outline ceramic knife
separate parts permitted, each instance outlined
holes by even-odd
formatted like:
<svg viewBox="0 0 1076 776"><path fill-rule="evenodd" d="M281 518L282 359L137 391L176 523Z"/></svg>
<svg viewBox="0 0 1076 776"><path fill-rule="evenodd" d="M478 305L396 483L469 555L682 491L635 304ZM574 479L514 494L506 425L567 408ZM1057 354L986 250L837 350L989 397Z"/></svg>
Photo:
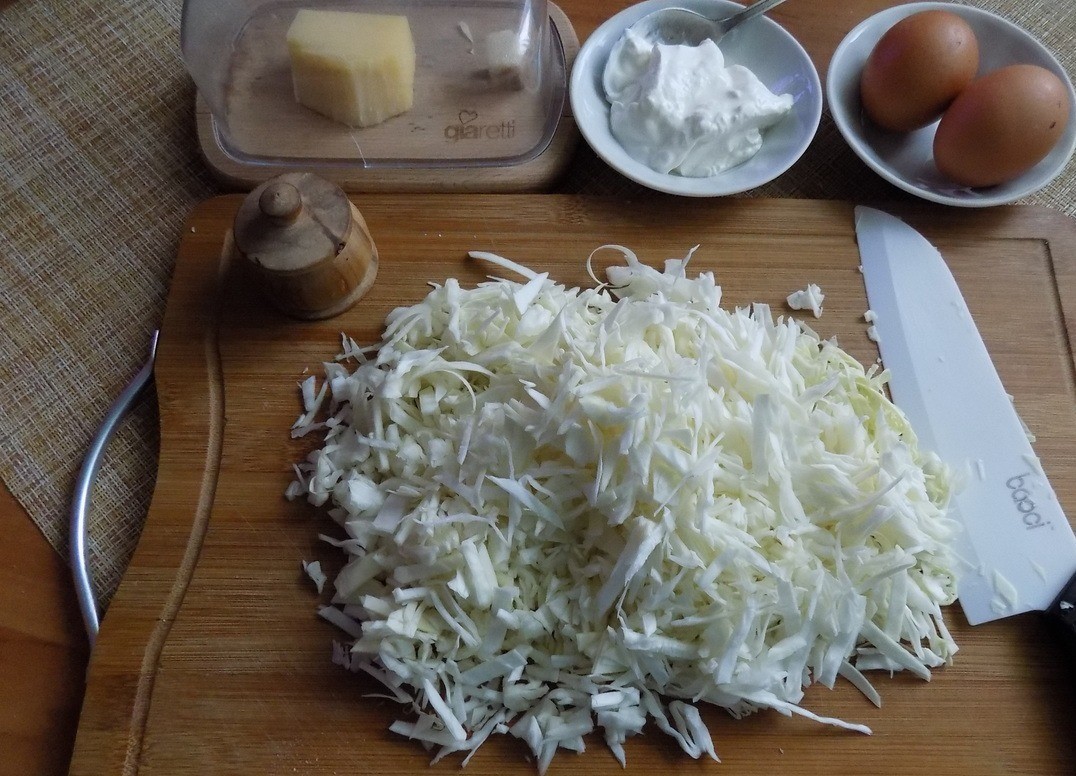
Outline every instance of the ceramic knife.
<svg viewBox="0 0 1076 776"><path fill-rule="evenodd" d="M964 527L956 549L963 562L958 584L958 599L969 622L974 625L1033 610L1047 611L1072 645L1076 645L1076 536L1032 447L1028 433L1000 379L959 288L942 255L922 235L896 217L870 207L855 208L855 226L865 282L883 364L890 373L890 389L894 403L906 414L923 448L932 450L954 470L964 474L952 500L952 511Z"/></svg>

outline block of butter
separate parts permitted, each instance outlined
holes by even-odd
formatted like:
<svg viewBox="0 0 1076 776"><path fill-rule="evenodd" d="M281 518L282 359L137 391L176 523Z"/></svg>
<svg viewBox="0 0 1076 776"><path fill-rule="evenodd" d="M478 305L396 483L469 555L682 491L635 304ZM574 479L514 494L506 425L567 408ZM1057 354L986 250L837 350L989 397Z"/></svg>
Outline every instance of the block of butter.
<svg viewBox="0 0 1076 776"><path fill-rule="evenodd" d="M300 9L286 35L296 100L301 104L333 119L351 126L368 127L410 110L413 104L416 52L407 16L306 9Z"/></svg>

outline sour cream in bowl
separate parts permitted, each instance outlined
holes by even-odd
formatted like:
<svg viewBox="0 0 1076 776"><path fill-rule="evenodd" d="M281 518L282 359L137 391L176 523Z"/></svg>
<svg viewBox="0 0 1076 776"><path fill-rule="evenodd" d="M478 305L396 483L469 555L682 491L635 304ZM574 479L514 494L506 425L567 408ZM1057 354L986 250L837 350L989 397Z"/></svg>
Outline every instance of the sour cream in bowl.
<svg viewBox="0 0 1076 776"><path fill-rule="evenodd" d="M644 41L624 37L628 27L646 14L663 7L682 6L715 17L733 13L742 7L728 0L647 0L614 16L594 32L581 49L573 68L569 91L573 112L582 134L594 151L617 171L640 184L659 191L688 196L721 196L747 191L776 178L799 159L816 132L822 109L821 85L813 62L794 38L770 18L758 18L735 28L715 48L711 42L699 47L654 47ZM601 78L612 53L615 73L608 81L612 92L607 94Z"/></svg>

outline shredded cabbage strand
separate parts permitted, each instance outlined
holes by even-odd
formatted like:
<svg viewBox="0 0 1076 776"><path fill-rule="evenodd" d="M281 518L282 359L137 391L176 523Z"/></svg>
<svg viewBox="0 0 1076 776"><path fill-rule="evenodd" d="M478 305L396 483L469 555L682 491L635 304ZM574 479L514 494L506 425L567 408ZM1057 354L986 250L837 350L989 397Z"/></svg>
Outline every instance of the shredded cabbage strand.
<svg viewBox="0 0 1076 776"><path fill-rule="evenodd" d="M696 704L720 705L736 717L767 708L869 733L865 726L817 716L800 705L809 684L831 685L842 675L877 704L881 700L862 672L908 670L925 679L957 651L940 609L955 600L954 523L947 516L950 476L937 457L920 449L904 416L884 395L885 372L864 368L842 349L791 318L774 320L766 305L725 311L713 273L687 276L687 260L669 260L660 272L623 248L624 264L607 269L608 285L571 289L494 254L477 255L525 278L523 282L495 279L468 290L450 278L417 304L392 311L379 346L364 350L345 336L342 358L327 364L321 392L307 384L295 435L326 429L324 444L299 465L287 495L326 505L348 538L327 539L347 553L325 616L356 638L333 656L337 663L375 677L413 712L390 729L446 754L475 751L494 732L525 740L543 773L558 749L583 751L585 735L598 730L622 764L625 740L652 721L693 757L718 757ZM315 421L324 397L330 401L326 420Z"/></svg>

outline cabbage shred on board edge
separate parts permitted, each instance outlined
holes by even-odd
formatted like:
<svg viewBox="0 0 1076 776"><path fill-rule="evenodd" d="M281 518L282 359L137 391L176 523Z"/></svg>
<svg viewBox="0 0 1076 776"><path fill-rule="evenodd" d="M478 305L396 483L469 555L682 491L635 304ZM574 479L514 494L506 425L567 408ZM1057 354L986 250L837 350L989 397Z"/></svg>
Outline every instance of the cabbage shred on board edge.
<svg viewBox="0 0 1076 776"><path fill-rule="evenodd" d="M582 752L586 735L597 730L622 764L625 740L652 722L691 755L718 758L696 702L722 706L736 717L767 708L866 733L865 726L817 716L799 704L812 681L830 687L842 675L878 705L881 700L862 672L908 670L927 680L930 669L950 662L957 648L944 623L941 607L956 599L948 471L936 457L919 449L905 417L883 394L884 376L792 319L774 320L767 306L724 311L712 272L688 278L687 259L667 261L663 272L642 264L626 248L624 264L607 269L609 285L573 290L499 256L471 254L524 277L523 283L495 279L468 290L451 278L416 305L391 312L379 347L363 349L344 336L344 354L302 385L305 410L291 433L325 432L324 444L299 465L288 495L324 505L348 538L322 537L344 550L348 561L334 580L334 605L319 610L355 640L334 650L336 663L373 675L412 712L390 728L444 755L474 752L491 734L509 734L526 741L543 772L559 749Z"/></svg>

